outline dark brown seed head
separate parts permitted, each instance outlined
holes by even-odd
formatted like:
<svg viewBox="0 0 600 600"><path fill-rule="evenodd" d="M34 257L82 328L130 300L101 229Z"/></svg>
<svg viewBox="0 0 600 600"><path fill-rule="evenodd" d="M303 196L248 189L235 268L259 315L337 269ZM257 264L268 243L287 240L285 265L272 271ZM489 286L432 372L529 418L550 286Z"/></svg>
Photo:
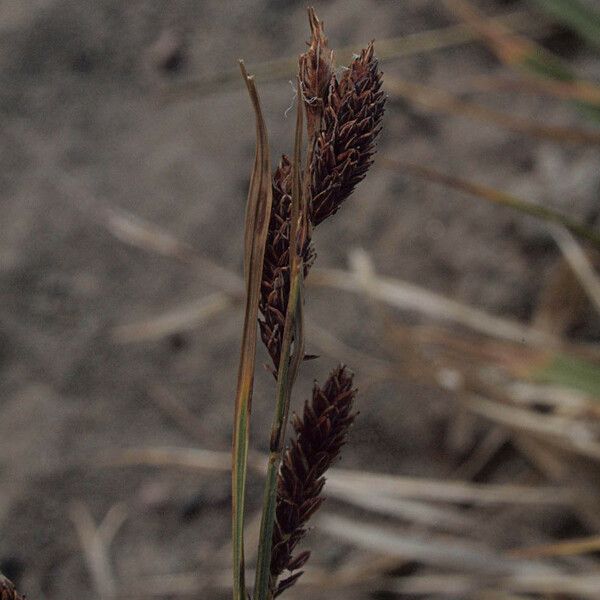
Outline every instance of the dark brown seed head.
<svg viewBox="0 0 600 600"><path fill-rule="evenodd" d="M311 221L315 226L336 212L366 174L372 162L372 157L375 151L375 140L380 131L386 97L381 88L381 74L374 53L373 42L352 62L339 81L332 77L328 98L322 120L322 129L317 137L311 164Z"/></svg>
<svg viewBox="0 0 600 600"><path fill-rule="evenodd" d="M259 307L262 317L259 322L262 339L273 361L275 372L278 367L289 292L289 273L290 269L289 250L292 172L289 159L284 154L274 175L273 182L273 200L265 252Z"/></svg>
<svg viewBox="0 0 600 600"><path fill-rule="evenodd" d="M278 368L290 286L290 268L289 247L291 212L292 167L289 158L283 155L273 178L273 200L265 252L259 307L261 314L259 321L261 337L272 359L275 374ZM305 276L313 261L313 252L310 240L306 240L303 252Z"/></svg>
<svg viewBox="0 0 600 600"><path fill-rule="evenodd" d="M271 564L271 588L275 597L295 583L302 573L297 571L308 561L310 552L303 552L293 556L294 549L306 532L306 522L325 500L321 494L325 482L324 473L338 457L356 415L352 408L356 391L353 387L353 375L342 365L333 370L322 388L315 384L311 401L306 401L302 416L294 415L292 423L295 431L295 436L285 453L278 478L276 518L273 540ZM278 581L284 571L290 571L289 577Z"/></svg>
<svg viewBox="0 0 600 600"><path fill-rule="evenodd" d="M386 97L381 89L381 75L375 57L372 43L356 58L338 81L333 72L333 56L328 47L322 24L318 19L313 9L308 9L312 35L307 52L300 57L299 76L307 109L307 123L310 149L306 158L310 166L307 173L310 223L316 225L335 213L365 175L372 162L375 140L380 130ZM278 370L289 294L289 250L292 176L291 162L284 155L273 177L273 202L266 248L259 307L261 314L259 321L262 339L272 359L275 375ZM310 237L311 226L307 226L303 231L301 252L306 276L315 257Z"/></svg>
<svg viewBox="0 0 600 600"><path fill-rule="evenodd" d="M0 574L0 600L25 600L25 598L17 593L14 586L10 580Z"/></svg>
<svg viewBox="0 0 600 600"><path fill-rule="evenodd" d="M313 9L309 7L309 21L311 29L311 38L307 52L301 55L299 61L299 74L303 98L307 108L308 132L309 138L313 136L314 132L317 128L327 99L329 85L333 74L333 53L328 47L328 41L324 33L323 23L317 17Z"/></svg>

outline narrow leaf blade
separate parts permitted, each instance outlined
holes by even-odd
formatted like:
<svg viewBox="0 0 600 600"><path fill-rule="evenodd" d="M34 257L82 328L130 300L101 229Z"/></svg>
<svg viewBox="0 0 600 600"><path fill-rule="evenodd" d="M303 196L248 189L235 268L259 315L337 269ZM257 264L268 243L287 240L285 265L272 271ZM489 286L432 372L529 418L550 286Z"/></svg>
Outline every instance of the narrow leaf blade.
<svg viewBox="0 0 600 600"><path fill-rule="evenodd" d="M241 352L236 393L232 455L232 528L234 600L247 600L244 574L245 570L243 534L245 495L249 439L249 426L256 357L258 309L265 247L272 201L270 154L266 128L254 79L247 74L244 65L240 63L241 70L254 108L256 123L256 155L251 180L247 203L245 231L245 266L246 300Z"/></svg>

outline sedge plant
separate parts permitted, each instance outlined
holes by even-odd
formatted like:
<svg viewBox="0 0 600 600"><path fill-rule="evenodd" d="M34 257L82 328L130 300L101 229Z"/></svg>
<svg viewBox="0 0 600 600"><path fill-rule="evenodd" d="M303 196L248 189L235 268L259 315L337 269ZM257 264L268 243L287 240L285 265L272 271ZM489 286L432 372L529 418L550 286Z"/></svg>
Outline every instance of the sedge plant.
<svg viewBox="0 0 600 600"><path fill-rule="evenodd" d="M323 502L324 472L338 457L356 415L353 407L356 393L351 372L342 364L335 367L321 386L316 383L300 414L292 417L293 434L285 447L291 394L299 368L305 358L303 318L304 284L316 257L312 237L312 230L337 212L369 170L375 151L375 141L380 131L386 98L382 88L382 77L371 41L338 75L322 24L312 8L308 10L311 35L307 51L299 56L296 86L298 101L293 155L283 155L273 174L271 170L269 141L254 80L240 64L254 109L256 124L256 154L248 194L245 229L245 270L246 304L236 399L233 440L232 499L233 600L273 600L297 581L310 555L309 551L296 552L296 547L305 534L307 522ZM251 597L245 578L243 525L252 397L258 330L270 357L275 384L275 406L270 437L255 579Z"/></svg>

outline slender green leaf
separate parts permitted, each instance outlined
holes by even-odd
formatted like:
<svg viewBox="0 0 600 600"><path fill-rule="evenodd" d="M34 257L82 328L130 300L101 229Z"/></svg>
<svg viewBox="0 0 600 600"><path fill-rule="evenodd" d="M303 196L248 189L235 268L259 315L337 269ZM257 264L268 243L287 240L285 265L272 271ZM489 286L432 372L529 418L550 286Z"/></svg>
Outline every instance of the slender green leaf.
<svg viewBox="0 0 600 600"><path fill-rule="evenodd" d="M563 354L557 354L546 364L541 368L533 372L531 376L534 380L546 383L554 384L573 389L589 394L600 401L600 368L598 365L580 358Z"/></svg>

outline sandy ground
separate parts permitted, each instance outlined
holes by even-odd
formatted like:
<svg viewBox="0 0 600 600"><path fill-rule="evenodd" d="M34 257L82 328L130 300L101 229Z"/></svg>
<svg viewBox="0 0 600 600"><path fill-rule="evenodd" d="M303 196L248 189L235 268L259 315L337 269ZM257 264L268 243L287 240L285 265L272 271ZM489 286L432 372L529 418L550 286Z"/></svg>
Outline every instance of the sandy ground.
<svg viewBox="0 0 600 600"><path fill-rule="evenodd" d="M173 574L217 574L228 567L229 484L227 474L147 468L99 467L97 457L121 448L144 446L194 446L223 451L228 450L241 320L239 306L222 310L203 323L156 340L119 343L112 328L161 315L219 291L218 277L210 269L186 264L124 243L106 228L107 210L123 210L157 225L235 275L241 272L243 211L253 153L253 125L248 101L240 86L207 85L194 94L165 94L177 84L233 70L240 55L249 64L299 53L307 36L303 2L262 0L152 2L148 0L28 0L0 4L0 426L0 569L17 580L30 599L97 598L73 520L83 504L98 523L112 507L125 512L124 522L111 545L110 558L122 597L175 598L162 588ZM500 315L528 320L558 251L547 230L536 222L376 165L345 208L315 234L320 267L345 267L350 249L364 248L381 274L410 281ZM593 224L598 217L599 149L540 140L462 118L431 114L392 96L381 141L381 154L416 161L519 194ZM424 476L448 476L458 461L447 443L447 427L454 410L453 399L433 386L409 380L371 381L359 364L352 364L361 391L359 419L342 465ZM335 0L315 3L334 46L349 45L446 26L454 22L437 1ZM403 346L386 341L386 322L418 323L420 316L384 310L352 295L311 287L307 300L307 319L358 352L403 363ZM504 73L493 57L480 45L469 45L385 62L385 73L463 94L479 76ZM527 95L470 93L464 96L514 114L564 126L580 122L576 112L559 103ZM292 145L292 118L283 115L294 99L286 77L259 83L275 157ZM268 372L259 372L253 420L255 448L265 449L273 386ZM309 340L320 359L304 365L296 402L344 355ZM583 74L597 72L600 62L571 38L548 37ZM166 393L185 405L199 419L192 432L175 423L163 406ZM312 543L320 542L317 564L338 564L351 550L313 532ZM522 2L482 2L490 13L520 9ZM249 491L251 511L257 510L260 485L253 478ZM582 333L593 340L599 325L586 317ZM367 593L346 591L324 598L365 598ZM210 591L209 597L227 598L227 592ZM330 501L329 511L348 509Z"/></svg>

